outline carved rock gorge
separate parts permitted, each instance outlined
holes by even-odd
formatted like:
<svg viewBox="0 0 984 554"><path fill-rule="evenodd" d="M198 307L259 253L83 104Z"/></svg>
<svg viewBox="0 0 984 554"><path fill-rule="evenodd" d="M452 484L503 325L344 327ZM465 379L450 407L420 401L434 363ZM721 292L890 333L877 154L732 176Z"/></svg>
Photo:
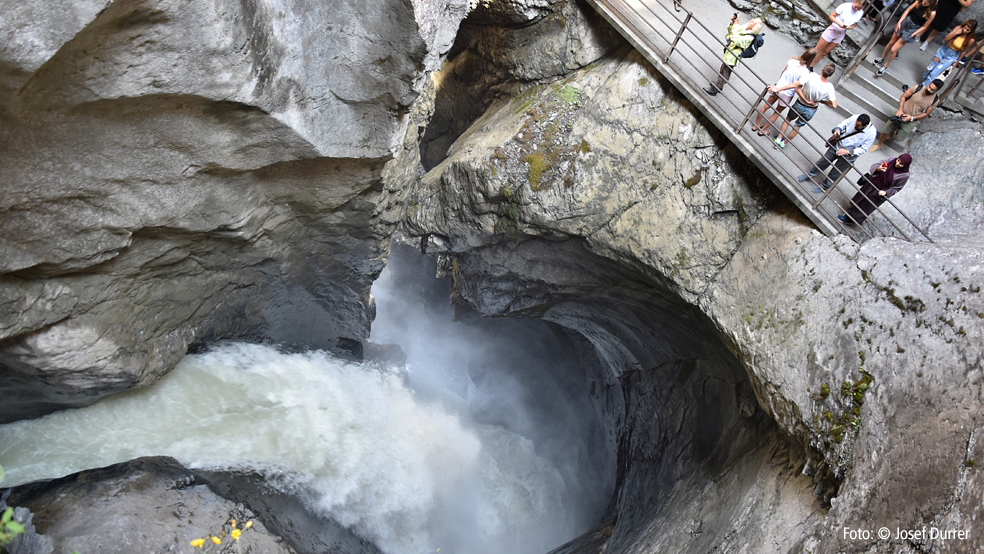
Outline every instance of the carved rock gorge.
<svg viewBox="0 0 984 554"><path fill-rule="evenodd" d="M675 90L581 1L379 1L370 9L350 0L96 0L69 2L3 2L0 92L0 418L6 423L92 403L112 393L152 385L187 353L227 339L321 349L352 358L363 357L374 310L370 287L391 256L416 248L437 259L438 274L451 280L455 317L469 323L508 317L516 337L546 326L596 363L580 394L607 431L599 446L612 452L612 494L589 529L558 552L970 552L984 550L984 485L974 465L984 460L981 357L984 328L980 229L984 148L979 123L946 113L925 124L910 149L915 158L948 160L935 174L914 175L899 202L935 239L934 245L881 237L862 244L821 235ZM966 541L855 540L844 529L871 529L970 528ZM302 537L304 525L266 520L298 551L357 551L359 540L330 548ZM259 511L259 499L212 475L216 492ZM166 480L188 471L163 462ZM38 516L39 531L60 529Z"/></svg>

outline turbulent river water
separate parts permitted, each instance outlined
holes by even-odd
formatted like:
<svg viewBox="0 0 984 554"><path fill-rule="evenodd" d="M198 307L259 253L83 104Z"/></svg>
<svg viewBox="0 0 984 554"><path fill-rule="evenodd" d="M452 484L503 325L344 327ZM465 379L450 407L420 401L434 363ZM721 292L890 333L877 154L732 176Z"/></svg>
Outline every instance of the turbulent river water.
<svg viewBox="0 0 984 554"><path fill-rule="evenodd" d="M61 476L142 456L169 455L191 468L259 470L289 490L304 490L312 509L346 525L390 554L435 552L488 553L543 553L580 533L591 515L581 508L586 493L570 472L539 452L520 401L501 396L518 385L513 378L473 380L463 368L474 348L448 327L437 331L434 343L421 342L419 333L410 336L391 326L388 332L406 342L407 366L396 369L344 361L323 352L286 353L267 345L228 343L188 357L154 386L112 396L92 406L0 426L0 462L7 471L5 486ZM398 319L406 329L424 330L423 315L407 326L406 311ZM382 313L390 293L377 291ZM387 334L386 323L375 334Z"/></svg>

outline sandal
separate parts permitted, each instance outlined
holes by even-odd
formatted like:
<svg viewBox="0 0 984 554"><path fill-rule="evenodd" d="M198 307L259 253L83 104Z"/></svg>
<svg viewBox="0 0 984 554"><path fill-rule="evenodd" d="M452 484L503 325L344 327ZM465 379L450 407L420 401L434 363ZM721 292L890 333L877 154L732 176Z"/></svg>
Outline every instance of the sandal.
<svg viewBox="0 0 984 554"><path fill-rule="evenodd" d="M751 128L752 131L755 132L759 132L760 134L760 129L756 124L752 123Z"/></svg>
<svg viewBox="0 0 984 554"><path fill-rule="evenodd" d="M762 128L757 131L757 135L760 136L769 136L769 132L765 132Z"/></svg>

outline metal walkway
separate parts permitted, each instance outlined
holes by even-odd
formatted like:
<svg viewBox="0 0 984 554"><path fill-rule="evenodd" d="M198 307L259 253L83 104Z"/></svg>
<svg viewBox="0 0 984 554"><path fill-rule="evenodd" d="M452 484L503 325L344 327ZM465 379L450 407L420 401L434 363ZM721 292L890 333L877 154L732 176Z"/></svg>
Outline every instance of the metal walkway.
<svg viewBox="0 0 984 554"><path fill-rule="evenodd" d="M817 129L809 124L801 128L799 136L789 142L785 151L778 150L750 129L749 120L754 117L766 94L766 87L774 82L782 67L777 68L771 81L764 80L743 63L737 68L722 92L711 98L701 89L716 78L725 44L723 40L730 14L716 14L715 19L725 22L717 30L709 30L691 11L674 11L671 0L588 0L650 63L680 91L826 235L847 234L859 242L878 236L897 236L910 240L932 240L889 199L862 225L846 226L835 218L852 206L851 198L860 188L855 184L868 167L862 163L846 172L824 195L811 193L812 181L797 182L796 177L824 153L821 149L830 129ZM873 118L871 123L880 129L882 122Z"/></svg>

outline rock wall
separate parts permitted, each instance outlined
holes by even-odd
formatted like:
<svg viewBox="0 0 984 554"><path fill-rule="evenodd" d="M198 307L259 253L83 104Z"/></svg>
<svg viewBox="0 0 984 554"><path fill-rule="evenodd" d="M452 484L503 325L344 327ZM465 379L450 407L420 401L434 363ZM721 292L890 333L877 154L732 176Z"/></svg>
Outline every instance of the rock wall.
<svg viewBox="0 0 984 554"><path fill-rule="evenodd" d="M371 316L369 285L381 269L396 216L387 215L416 175L417 148L403 148L408 135L416 140L421 115L410 108L426 85L424 64L438 65L467 7L465 3L417 3L389 0L366 12L358 2L265 1L123 0L112 2L3 2L0 66L0 174L5 175L0 206L0 394L9 399L0 406L0 422L37 415L62 407L86 404L107 393L148 384L172 367L190 346L230 337L312 346L359 357Z"/></svg>
<svg viewBox="0 0 984 554"><path fill-rule="evenodd" d="M458 299L486 314L545 318L587 336L601 353L613 381L622 384L627 415L620 423L620 486L605 521L561 552L637 552L740 551L766 543L776 552L906 552L940 547L940 540L898 539L894 529L977 530L983 489L975 469L981 457L981 335L984 330L980 241L974 236L981 219L981 125L941 116L926 126L910 150L922 162L897 203L937 240L934 244L880 238L859 246L846 237L824 238L790 206L635 53L624 51L568 75L521 87L513 97L502 96L462 134L409 198L405 226L453 269ZM757 411L744 409L740 395L699 412L714 420L713 424L673 402L691 385L708 394L711 381L753 390L758 406L778 427L757 423ZM843 529L875 529L891 528L890 539L852 540ZM983 545L973 531L969 539L945 542L955 552L977 552ZM733 437L735 448L716 442L715 437ZM926 159L947 161L938 172Z"/></svg>

